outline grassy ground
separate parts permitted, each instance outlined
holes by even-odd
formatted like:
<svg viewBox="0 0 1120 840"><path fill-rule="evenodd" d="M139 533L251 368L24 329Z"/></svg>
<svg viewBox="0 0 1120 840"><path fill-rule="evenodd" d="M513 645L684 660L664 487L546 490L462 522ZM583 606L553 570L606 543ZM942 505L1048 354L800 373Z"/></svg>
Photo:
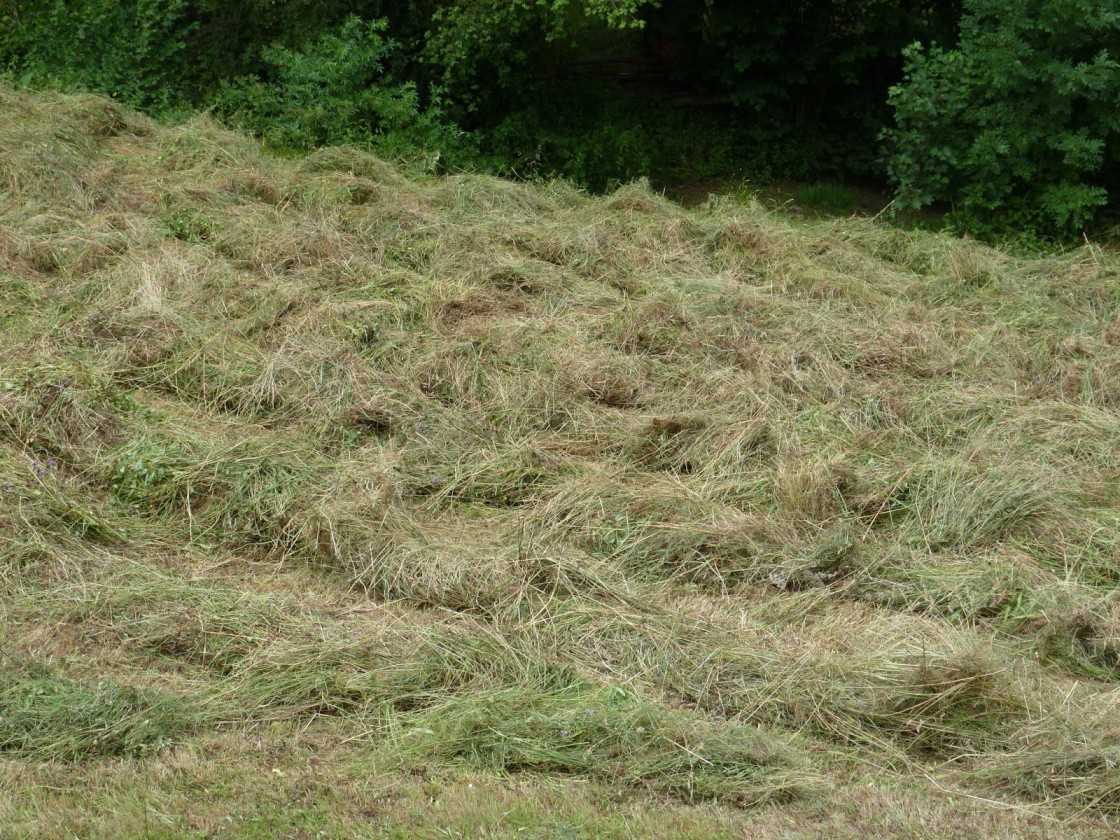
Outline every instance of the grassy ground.
<svg viewBox="0 0 1120 840"><path fill-rule="evenodd" d="M0 93L0 837L977 837L1116 837L1120 813L1120 257L1094 247L1029 262L974 243L858 219L799 221L729 199L686 211L635 185L604 198L471 176L414 182L361 152L334 149L286 162L204 121L163 129L97 98Z"/></svg>

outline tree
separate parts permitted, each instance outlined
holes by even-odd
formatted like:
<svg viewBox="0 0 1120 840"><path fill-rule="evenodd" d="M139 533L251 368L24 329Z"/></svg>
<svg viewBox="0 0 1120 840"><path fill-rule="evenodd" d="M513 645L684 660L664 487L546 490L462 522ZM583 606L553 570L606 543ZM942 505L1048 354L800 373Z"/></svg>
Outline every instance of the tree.
<svg viewBox="0 0 1120 840"><path fill-rule="evenodd" d="M646 8L657 4L659 0L474 0L470 2L447 2L434 13L425 51L429 62L438 67L442 86L470 111L484 106L493 108L496 100L523 98L541 77L541 66L547 56L573 46L579 34L592 25L622 30L642 27L644 23L640 13Z"/></svg>

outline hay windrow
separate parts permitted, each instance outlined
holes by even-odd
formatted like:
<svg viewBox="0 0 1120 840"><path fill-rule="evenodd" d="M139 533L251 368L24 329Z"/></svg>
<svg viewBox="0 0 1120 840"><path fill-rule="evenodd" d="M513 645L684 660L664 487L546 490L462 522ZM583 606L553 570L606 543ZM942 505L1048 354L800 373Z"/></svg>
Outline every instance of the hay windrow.
<svg viewBox="0 0 1120 840"><path fill-rule="evenodd" d="M74 775L110 758L109 779L230 743L310 732L326 756L349 755L402 779L553 780L568 797L613 790L663 809L715 808L741 830L780 812L811 835L841 797L843 831L853 832L870 788L900 798L905 830L955 832L972 804L1076 824L1086 837L1115 828L1117 727L1108 721L1120 672L1116 584L1120 577L1120 259L1097 247L1027 260L968 241L862 220L801 222L727 198L687 211L636 183L600 199L561 185L524 185L468 174L414 181L357 149L326 149L300 160L279 159L204 119L168 129L98 99L0 90L0 755L5 767L63 759Z"/></svg>

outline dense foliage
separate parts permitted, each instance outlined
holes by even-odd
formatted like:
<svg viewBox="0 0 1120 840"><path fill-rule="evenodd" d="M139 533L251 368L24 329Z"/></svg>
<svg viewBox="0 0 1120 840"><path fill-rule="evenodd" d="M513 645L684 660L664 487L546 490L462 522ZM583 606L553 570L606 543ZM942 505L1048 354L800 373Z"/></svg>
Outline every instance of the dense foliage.
<svg viewBox="0 0 1120 840"><path fill-rule="evenodd" d="M456 148L457 132L443 122L435 104L422 108L414 82L395 83L386 76L386 63L396 50L396 45L384 37L387 21L366 22L355 16L348 18L336 33L324 33L300 51L278 46L264 48L262 52L268 83L257 76L242 76L231 82L224 82L216 98L216 109L232 123L237 123L282 148L305 149L317 146L350 144L372 147L395 156L427 151L438 155L440 148Z"/></svg>
<svg viewBox="0 0 1120 840"><path fill-rule="evenodd" d="M176 104L182 97L184 82L192 72L186 43L198 26L189 16L189 0L54 0L38 0L32 5L10 0L5 17L10 25L0 26L0 58L10 74L27 83L53 83L66 87L82 87L102 91L132 105L158 111Z"/></svg>
<svg viewBox="0 0 1120 840"><path fill-rule="evenodd" d="M757 142L799 147L805 160L787 160L782 170L799 165L809 171L855 174L874 174L879 166L875 136L888 119L885 91L900 77L902 49L915 40L952 39L958 10L958 0L754 0L748 3L708 0L701 15L693 3L666 3L650 18L655 42L679 79L710 97L718 96L751 119Z"/></svg>
<svg viewBox="0 0 1120 840"><path fill-rule="evenodd" d="M888 134L891 150L890 172L899 185L899 201L918 208L934 202L953 202L956 217L969 229L987 231L1009 228L1076 235L1109 200L1108 186L1118 186L1120 153L1120 7L1106 0L968 0L958 48L908 49L905 82L890 92L897 117L897 128Z"/></svg>
<svg viewBox="0 0 1120 840"><path fill-rule="evenodd" d="M962 228L990 234L1012 227L1045 235L1074 236L1098 218L1118 180L1120 12L1101 0L897 0L469 0L36 0L1 0L0 64L10 78L29 84L92 88L158 115L212 107L225 119L288 149L349 143L450 168L469 166L520 177L561 176L597 190L642 175L660 184L699 178L861 178L897 184L899 207L945 206Z"/></svg>

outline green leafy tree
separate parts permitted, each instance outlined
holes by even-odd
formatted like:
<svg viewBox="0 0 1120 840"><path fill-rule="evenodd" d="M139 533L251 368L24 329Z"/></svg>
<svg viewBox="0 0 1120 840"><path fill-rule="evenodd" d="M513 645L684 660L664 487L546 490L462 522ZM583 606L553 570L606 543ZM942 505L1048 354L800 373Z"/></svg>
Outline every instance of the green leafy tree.
<svg viewBox="0 0 1120 840"><path fill-rule="evenodd" d="M938 202L948 202L959 225L984 235L1015 229L1056 237L1075 235L1094 219L1116 188L1120 165L1120 8L1114 0L967 0L959 44L953 49L913 46L907 50L905 81L890 91L897 126L886 133L890 175L897 184L897 201L902 208L919 208Z"/></svg>
<svg viewBox="0 0 1120 840"><path fill-rule="evenodd" d="M657 5L658 0L475 0L446 3L434 13L425 51L428 61L438 69L441 85L469 110L498 107L533 94L536 86L545 77L542 71L552 57L574 50L580 34L595 26L623 30L643 27L644 22L640 14L645 8Z"/></svg>
<svg viewBox="0 0 1120 840"><path fill-rule="evenodd" d="M785 154L769 155L784 174L879 174L878 136L890 115L886 102L888 88L902 77L902 49L917 39L952 39L959 12L959 0L697 0L667 4L648 15L651 44L682 84L730 107L743 125L746 142L753 148L765 148Z"/></svg>

